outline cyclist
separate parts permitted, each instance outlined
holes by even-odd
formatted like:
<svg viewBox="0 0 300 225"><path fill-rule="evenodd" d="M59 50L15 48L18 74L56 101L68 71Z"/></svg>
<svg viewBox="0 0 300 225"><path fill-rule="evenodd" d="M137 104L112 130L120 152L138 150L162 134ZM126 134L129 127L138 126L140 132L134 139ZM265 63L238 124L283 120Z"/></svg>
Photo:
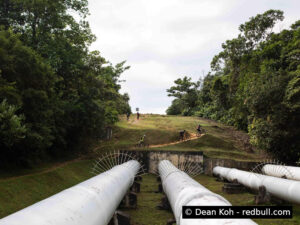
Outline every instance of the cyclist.
<svg viewBox="0 0 300 225"><path fill-rule="evenodd" d="M186 131L187 130L182 130L179 132L180 136L180 140L184 140L185 135Z"/></svg>
<svg viewBox="0 0 300 225"><path fill-rule="evenodd" d="M146 135L145 134L140 138L139 145L139 146L143 146L144 145L145 147L145 139Z"/></svg>
<svg viewBox="0 0 300 225"><path fill-rule="evenodd" d="M200 136L201 132L201 125L199 124L197 128L197 134L199 134Z"/></svg>

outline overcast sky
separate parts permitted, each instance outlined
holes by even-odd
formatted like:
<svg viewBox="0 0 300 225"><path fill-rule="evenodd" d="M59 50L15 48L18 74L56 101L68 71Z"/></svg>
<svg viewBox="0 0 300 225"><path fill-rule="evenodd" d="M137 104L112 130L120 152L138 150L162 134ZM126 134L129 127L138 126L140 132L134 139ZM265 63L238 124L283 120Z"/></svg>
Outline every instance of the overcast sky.
<svg viewBox="0 0 300 225"><path fill-rule="evenodd" d="M89 0L90 15L89 20L92 31L97 36L97 41L91 45L91 49L100 51L102 56L114 64L125 60L131 68L123 74L121 78L127 81L122 84L122 92L128 92L131 98L130 103L134 112L137 106L142 113L157 113L164 114L172 99L167 96L166 89L173 85L174 80L185 75L197 80L210 70L210 63L214 55L221 51L221 44L227 40L236 37L238 33L238 26L246 21L251 17L270 9L279 9L284 11L285 20L276 26L276 30L281 30L288 27L300 18L300 0Z"/></svg>

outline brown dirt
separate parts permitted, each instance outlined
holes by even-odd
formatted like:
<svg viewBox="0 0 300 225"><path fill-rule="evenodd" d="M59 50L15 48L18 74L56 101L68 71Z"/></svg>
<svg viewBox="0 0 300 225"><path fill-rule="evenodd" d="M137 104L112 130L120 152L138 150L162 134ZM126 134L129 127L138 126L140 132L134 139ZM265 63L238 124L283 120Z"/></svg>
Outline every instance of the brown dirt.
<svg viewBox="0 0 300 225"><path fill-rule="evenodd" d="M166 146L174 145L184 142L197 139L200 138L206 134L204 134L198 135L194 133L192 133L188 135L190 136L185 139L181 141L179 141L163 144L153 145L149 145L149 148L161 147Z"/></svg>
<svg viewBox="0 0 300 225"><path fill-rule="evenodd" d="M236 130L235 128L231 127L227 127L225 128L228 135L232 137L233 140L235 140L235 144L238 149L241 149L247 152L252 153L254 152L254 148L250 143L250 139L248 134L242 131Z"/></svg>

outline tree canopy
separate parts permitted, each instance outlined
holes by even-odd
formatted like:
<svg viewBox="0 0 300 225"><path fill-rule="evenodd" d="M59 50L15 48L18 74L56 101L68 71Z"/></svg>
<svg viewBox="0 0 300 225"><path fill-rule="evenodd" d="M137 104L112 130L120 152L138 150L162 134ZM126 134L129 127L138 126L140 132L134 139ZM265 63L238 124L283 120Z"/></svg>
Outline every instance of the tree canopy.
<svg viewBox="0 0 300 225"><path fill-rule="evenodd" d="M39 0L35 1L27 0L0 0L0 118L1 162L14 162L19 165L29 165L31 161L51 156L59 156L65 154L70 154L83 149L84 139L94 137L100 138L104 136L106 127L116 123L119 115L131 111L129 104L129 94L120 94L120 75L129 68L124 62L114 65L102 57L98 51L89 51L90 44L95 40L86 18L88 13L88 0Z"/></svg>
<svg viewBox="0 0 300 225"><path fill-rule="evenodd" d="M292 163L298 161L300 156L300 142L299 135L300 113L299 109L300 101L300 81L299 77L300 71L300 21L296 21L290 28L277 33L271 32L277 21L283 20L283 12L278 10L269 10L264 13L256 15L239 27L240 33L237 37L222 44L222 51L213 58L211 64L212 71L202 80L198 91L183 99L181 95L172 94L175 98L167 111L168 114L180 114L185 115L187 110L198 116L214 119L232 125L249 132L252 144L268 151L282 161ZM192 107L186 100L193 97L197 95L196 104ZM186 77L185 80L192 84L191 78ZM177 90L176 86L166 91ZM178 79L174 83L178 85Z"/></svg>

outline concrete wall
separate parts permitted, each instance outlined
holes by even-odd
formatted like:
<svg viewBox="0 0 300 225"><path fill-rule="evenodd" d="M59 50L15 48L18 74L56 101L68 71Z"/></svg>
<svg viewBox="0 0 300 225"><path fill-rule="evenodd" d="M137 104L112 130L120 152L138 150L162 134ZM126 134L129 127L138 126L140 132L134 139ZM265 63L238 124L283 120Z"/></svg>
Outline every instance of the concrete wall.
<svg viewBox="0 0 300 225"><path fill-rule="evenodd" d="M258 163L258 162L239 161L237 161L229 159L222 159L206 158L205 156L204 161L204 173L208 175L212 175L212 171L215 166L219 166L231 168L235 168L247 171L249 171L255 167Z"/></svg>
<svg viewBox="0 0 300 225"><path fill-rule="evenodd" d="M229 159L220 159L208 158L203 156L203 152L187 151L167 151L145 150L132 150L130 151L123 151L133 155L144 165L146 172L153 173L157 173L157 168L159 161L166 159L170 160L176 167L180 168L180 165L184 163L200 163L204 170L204 173L208 175L212 175L212 171L215 166L220 166L239 169L249 171L255 167L259 162L237 161Z"/></svg>
<svg viewBox="0 0 300 225"><path fill-rule="evenodd" d="M172 152L168 151L169 152L162 151L164 152L157 152L153 151L149 153L149 173L157 173L158 163L162 160L167 160L171 161L173 165L174 165L178 168L182 168L186 165L199 164L203 165L203 156L202 152L180 152L176 151Z"/></svg>
<svg viewBox="0 0 300 225"><path fill-rule="evenodd" d="M157 168L159 161L164 160L166 159L171 161L175 166L179 168L185 165L190 164L198 163L202 166L203 164L203 153L201 152L187 151L159 151L153 150L155 151L145 150L138 150L136 151L124 151L126 152L133 155L144 165L147 172L152 173L157 173Z"/></svg>

